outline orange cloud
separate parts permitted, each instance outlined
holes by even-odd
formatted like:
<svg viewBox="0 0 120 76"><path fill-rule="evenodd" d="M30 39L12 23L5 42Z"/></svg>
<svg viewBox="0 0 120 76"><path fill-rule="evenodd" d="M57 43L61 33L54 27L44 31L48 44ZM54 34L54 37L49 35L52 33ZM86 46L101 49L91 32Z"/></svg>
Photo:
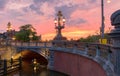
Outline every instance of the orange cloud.
<svg viewBox="0 0 120 76"><path fill-rule="evenodd" d="M86 36L91 35L95 32L93 31L89 31L85 30L79 31L81 30L78 30L74 31L68 31L70 32L66 31L68 32L63 32L62 34L65 38L66 36L68 40L72 39L76 39L75 40L80 38L83 37L88 37ZM52 40L56 35L56 33L50 33L42 35L42 40Z"/></svg>

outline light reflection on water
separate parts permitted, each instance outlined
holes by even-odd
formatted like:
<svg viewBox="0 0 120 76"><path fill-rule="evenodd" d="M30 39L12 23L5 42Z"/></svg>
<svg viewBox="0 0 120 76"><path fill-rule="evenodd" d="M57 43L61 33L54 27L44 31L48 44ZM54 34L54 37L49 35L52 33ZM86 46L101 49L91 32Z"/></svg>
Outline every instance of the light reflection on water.
<svg viewBox="0 0 120 76"><path fill-rule="evenodd" d="M49 70L45 68L37 67L33 67L31 63L30 62L26 62L24 61L23 63L22 70L20 70L11 74L7 75L8 76L68 76L66 75L65 75L61 73Z"/></svg>

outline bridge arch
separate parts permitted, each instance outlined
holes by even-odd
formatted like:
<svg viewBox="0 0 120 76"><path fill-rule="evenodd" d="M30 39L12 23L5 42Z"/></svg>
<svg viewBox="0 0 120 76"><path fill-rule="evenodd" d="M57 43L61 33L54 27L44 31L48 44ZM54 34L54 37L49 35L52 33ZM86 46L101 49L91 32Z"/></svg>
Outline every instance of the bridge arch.
<svg viewBox="0 0 120 76"><path fill-rule="evenodd" d="M18 52L14 55L14 59L16 59L20 56L22 56L22 60L25 61L31 62L33 59L37 59L37 63L38 62L42 65L48 65L48 60L43 56L39 53L37 52L34 51L36 50L26 49L22 49L22 50Z"/></svg>
<svg viewBox="0 0 120 76"><path fill-rule="evenodd" d="M74 66L75 64L76 67L76 69L82 71L80 67L78 69L78 67L79 65L78 64L82 62L77 62L81 60L82 57L83 61L85 60L90 62L87 63L91 63L89 64L94 67L94 66L90 64L93 63L95 63L99 70L102 70L100 71L98 71L99 74L98 75L100 74L100 75L101 76L114 76L113 66L109 60L104 59L98 55L98 51L101 51L97 49L96 50L96 55L94 56L89 55L88 53L89 51L87 46L87 50L85 49L84 51L76 48L77 47L73 48L75 47L71 48L58 47L54 47L50 49L51 51L51 53L52 57L50 57L52 61L50 63L51 66L50 67L58 71L63 72L67 74L73 75L77 76L77 75L79 76L80 71L79 73L77 70L77 74L76 71L73 71L74 68L75 70ZM90 76L89 74L87 75L80 75L83 76ZM61 60L62 63L60 63L59 64L59 60ZM93 70L89 70L91 74L93 73L91 71ZM103 75L101 75L100 73L102 72ZM77 60L76 63L75 62L75 60ZM96 72L97 72L97 70L95 70ZM95 76L98 74L96 73L96 74ZM93 76L94 76L94 75L90 75ZM72 65L73 63L74 65ZM80 65L82 65L81 63ZM77 65L78 65L77 67L76 65ZM109 55L108 56L109 58ZM90 69L90 66L89 67Z"/></svg>
<svg viewBox="0 0 120 76"><path fill-rule="evenodd" d="M55 62L54 65L54 69L61 72L65 73L72 76L107 76L104 69L103 69L101 65L93 60L83 56L75 54L63 52L59 52L58 51L54 52L54 57L55 55L54 62ZM62 63L59 62L60 59Z"/></svg>

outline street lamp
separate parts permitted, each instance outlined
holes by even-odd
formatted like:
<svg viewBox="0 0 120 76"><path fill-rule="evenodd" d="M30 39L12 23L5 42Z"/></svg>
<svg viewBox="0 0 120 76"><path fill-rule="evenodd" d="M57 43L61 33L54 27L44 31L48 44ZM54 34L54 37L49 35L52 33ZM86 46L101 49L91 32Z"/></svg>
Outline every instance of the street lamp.
<svg viewBox="0 0 120 76"><path fill-rule="evenodd" d="M54 21L55 27L56 31L57 29L57 34L55 38L53 39L56 40L62 40L63 38L61 32L61 30L65 28L65 21L66 21L64 17L65 16L63 16L61 11L58 11L57 18L56 17Z"/></svg>
<svg viewBox="0 0 120 76"><path fill-rule="evenodd" d="M112 0L107 0L107 3L110 3L111 1Z"/></svg>
<svg viewBox="0 0 120 76"><path fill-rule="evenodd" d="M102 39L104 39L104 30L105 26L104 21L105 21L104 12L104 0L101 0L101 23L100 32L101 38L101 42L102 44ZM107 0L108 3L112 2L110 1L112 0Z"/></svg>
<svg viewBox="0 0 120 76"><path fill-rule="evenodd" d="M12 31L11 23L9 21L7 25L7 30L8 32Z"/></svg>
<svg viewBox="0 0 120 76"><path fill-rule="evenodd" d="M12 39L14 42L16 39L16 37L14 35Z"/></svg>
<svg viewBox="0 0 120 76"><path fill-rule="evenodd" d="M10 22L8 22L7 26L7 30L6 35L7 33L7 38L6 39L8 45L10 40L11 40L12 36L12 27Z"/></svg>
<svg viewBox="0 0 120 76"><path fill-rule="evenodd" d="M30 38L30 42L31 42L33 37L32 33L30 33L29 38Z"/></svg>
<svg viewBox="0 0 120 76"><path fill-rule="evenodd" d="M32 41L33 35L32 33L35 32L34 28L32 27L30 27L30 31L31 29L29 37L30 39L30 43Z"/></svg>

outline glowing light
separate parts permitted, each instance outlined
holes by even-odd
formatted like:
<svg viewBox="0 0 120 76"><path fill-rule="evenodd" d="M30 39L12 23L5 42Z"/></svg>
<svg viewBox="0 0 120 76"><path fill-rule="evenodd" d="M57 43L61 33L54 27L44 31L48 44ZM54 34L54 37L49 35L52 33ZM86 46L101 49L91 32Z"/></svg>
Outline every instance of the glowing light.
<svg viewBox="0 0 120 76"><path fill-rule="evenodd" d="M37 68L38 67L34 67L34 72L36 72Z"/></svg>
<svg viewBox="0 0 120 76"><path fill-rule="evenodd" d="M55 25L57 22L56 18L54 21Z"/></svg>
<svg viewBox="0 0 120 76"><path fill-rule="evenodd" d="M13 55L12 58L14 58Z"/></svg>
<svg viewBox="0 0 120 76"><path fill-rule="evenodd" d="M35 58L33 62L35 65L37 62L37 60Z"/></svg>
<svg viewBox="0 0 120 76"><path fill-rule="evenodd" d="M35 31L32 27L31 30L33 33Z"/></svg>
<svg viewBox="0 0 120 76"><path fill-rule="evenodd" d="M16 38L15 35L12 39L13 40L17 39Z"/></svg>
<svg viewBox="0 0 120 76"><path fill-rule="evenodd" d="M67 20L63 19L63 23L64 22Z"/></svg>
<svg viewBox="0 0 120 76"><path fill-rule="evenodd" d="M29 38L32 38L34 36L31 34L30 33Z"/></svg>
<svg viewBox="0 0 120 76"><path fill-rule="evenodd" d="M111 3L111 0L107 0L107 3Z"/></svg>
<svg viewBox="0 0 120 76"><path fill-rule="evenodd" d="M15 67L12 66L11 68L13 69Z"/></svg>

